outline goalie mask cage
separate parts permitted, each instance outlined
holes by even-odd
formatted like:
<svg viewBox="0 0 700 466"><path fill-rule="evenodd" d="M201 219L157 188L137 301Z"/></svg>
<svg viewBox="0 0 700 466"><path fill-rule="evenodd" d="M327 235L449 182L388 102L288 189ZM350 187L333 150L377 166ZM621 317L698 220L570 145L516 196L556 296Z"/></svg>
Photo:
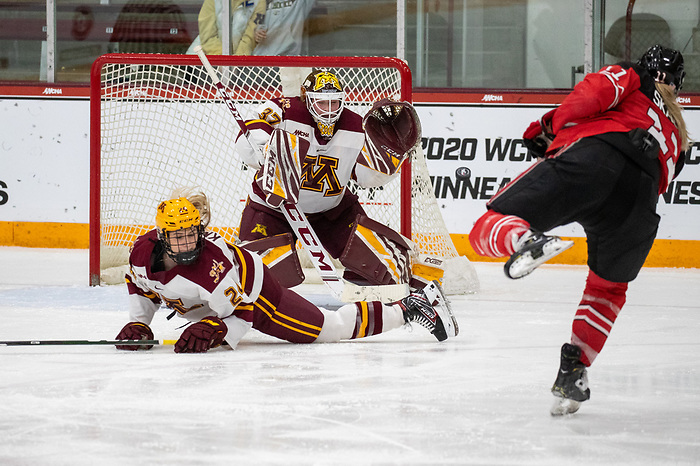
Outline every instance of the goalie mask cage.
<svg viewBox="0 0 700 466"><path fill-rule="evenodd" d="M108 54L98 58L93 65L91 75L90 262L90 284L122 282L131 244L137 237L154 228L155 208L160 201L166 199L174 188L188 186L201 188L209 197L211 205L210 229L222 235L228 242L235 243L240 217L254 173L244 166L235 152L234 145L239 128L196 55ZM243 119L257 118L255 109L268 98L298 95L301 82L313 67L328 68L339 76L345 87L347 107L364 116L374 102L384 97L412 101L410 68L402 61L394 58L368 57L298 57L208 56ZM466 258L458 255L446 229L434 196L423 153L419 150L411 162L403 165L400 176L384 187L368 189L351 186L370 217L401 232L415 242L419 253L445 260L448 264L444 285L447 292L454 293L477 291L478 283L473 267Z"/></svg>

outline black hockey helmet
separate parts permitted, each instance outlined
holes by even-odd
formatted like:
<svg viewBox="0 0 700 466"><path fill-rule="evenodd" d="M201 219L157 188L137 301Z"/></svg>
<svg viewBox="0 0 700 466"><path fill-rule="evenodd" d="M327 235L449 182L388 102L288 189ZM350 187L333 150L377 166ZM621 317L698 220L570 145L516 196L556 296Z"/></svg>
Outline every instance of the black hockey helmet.
<svg viewBox="0 0 700 466"><path fill-rule="evenodd" d="M646 69L655 80L669 85L674 84L676 93L681 89L685 76L683 56L679 51L661 46L657 44L649 48L638 61L638 65Z"/></svg>

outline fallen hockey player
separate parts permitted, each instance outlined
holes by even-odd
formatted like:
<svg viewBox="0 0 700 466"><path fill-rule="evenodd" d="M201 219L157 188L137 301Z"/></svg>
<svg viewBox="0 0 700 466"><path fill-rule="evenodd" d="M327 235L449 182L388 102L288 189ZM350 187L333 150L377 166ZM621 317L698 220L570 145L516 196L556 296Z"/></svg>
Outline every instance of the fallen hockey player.
<svg viewBox="0 0 700 466"><path fill-rule="evenodd" d="M153 340L153 333L149 325L162 303L183 318L193 323L185 328L174 347L176 353L203 352L224 344L234 349L245 333L252 328L280 339L295 343L333 342L370 337L414 322L426 328L440 341L458 335L457 322L438 283L434 282L396 302L386 304L376 301L350 303L333 312L318 307L293 291L283 287L258 255L240 247L228 244L218 234L206 230L210 217L209 203L204 193L191 190L186 194L161 202L156 209L156 228L141 236L135 241L129 260L130 270L126 277L127 286L130 297L130 320L118 334L117 340ZM151 346L116 345L121 350L151 349Z"/></svg>

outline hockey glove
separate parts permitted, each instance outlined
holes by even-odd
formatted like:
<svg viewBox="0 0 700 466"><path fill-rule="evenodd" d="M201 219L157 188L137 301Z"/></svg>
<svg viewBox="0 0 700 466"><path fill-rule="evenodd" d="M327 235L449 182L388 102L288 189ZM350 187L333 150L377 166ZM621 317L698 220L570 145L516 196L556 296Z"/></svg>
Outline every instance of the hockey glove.
<svg viewBox="0 0 700 466"><path fill-rule="evenodd" d="M205 352L222 344L226 335L228 330L226 325L219 317L206 317L201 320L187 327L175 345L174 350L177 353L198 353Z"/></svg>
<svg viewBox="0 0 700 466"><path fill-rule="evenodd" d="M126 324L116 337L117 340L153 340L154 336L152 331L148 325L140 322L131 322ZM115 345L118 350L124 350L135 351L139 349L150 350L154 345L144 345L140 346L136 345Z"/></svg>
<svg viewBox="0 0 700 466"><path fill-rule="evenodd" d="M532 122L523 134L523 143L532 155L537 158L543 158L547 150L555 137L552 131L551 122L555 109L548 112L536 121Z"/></svg>
<svg viewBox="0 0 700 466"><path fill-rule="evenodd" d="M361 162L371 168L385 174L392 175L400 168L401 164L417 150L421 142L421 124L415 109L410 103L397 101L385 98L376 102L363 119L363 125L367 138Z"/></svg>
<svg viewBox="0 0 700 466"><path fill-rule="evenodd" d="M245 137L242 132L239 132L235 144L235 150L245 164L255 170L259 169L263 164L264 161L262 153L263 148L270 138L274 128L264 120L253 120L245 123L249 131L249 138Z"/></svg>

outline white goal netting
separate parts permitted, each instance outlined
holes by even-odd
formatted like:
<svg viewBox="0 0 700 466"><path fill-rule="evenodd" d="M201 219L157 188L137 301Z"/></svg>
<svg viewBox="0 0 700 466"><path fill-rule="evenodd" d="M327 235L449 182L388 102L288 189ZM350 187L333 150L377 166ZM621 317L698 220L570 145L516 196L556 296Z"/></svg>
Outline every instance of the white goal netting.
<svg viewBox="0 0 700 466"><path fill-rule="evenodd" d="M154 227L155 206L178 186L198 186L209 196L212 207L210 226L232 244L237 238L237 229L253 174L241 162L234 149L238 126L209 79L197 56L109 54L99 58L93 67L91 87L91 236L90 282L96 284L122 280L130 246L137 237ZM301 81L312 67L326 67L337 73L346 88L347 107L362 115L379 99L386 97L411 101L410 72L402 61L384 58L309 57L210 57L243 119L255 118L254 108L267 99L284 95L297 95ZM447 264L444 286L448 293L474 292L478 287L478 280L472 266L466 258L458 255L446 229L434 196L423 154L419 150L410 167L411 177L403 175L382 188L364 189L352 185L369 216L411 237L421 253L443 259Z"/></svg>

